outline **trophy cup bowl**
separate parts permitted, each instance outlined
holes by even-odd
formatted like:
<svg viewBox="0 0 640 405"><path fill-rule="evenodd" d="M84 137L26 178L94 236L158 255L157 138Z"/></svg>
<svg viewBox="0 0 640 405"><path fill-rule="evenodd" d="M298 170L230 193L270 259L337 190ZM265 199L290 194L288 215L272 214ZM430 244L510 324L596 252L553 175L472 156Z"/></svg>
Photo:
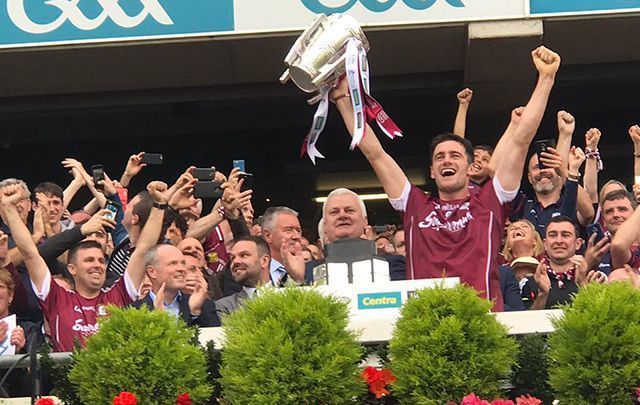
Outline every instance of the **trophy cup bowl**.
<svg viewBox="0 0 640 405"><path fill-rule="evenodd" d="M284 83L290 78L303 91L311 93L336 80L345 70L345 47L349 39L356 38L362 43L366 50L369 50L369 43L360 26L351 16L336 14L328 16L320 14L313 23L297 40L284 60L289 67L279 80Z"/></svg>

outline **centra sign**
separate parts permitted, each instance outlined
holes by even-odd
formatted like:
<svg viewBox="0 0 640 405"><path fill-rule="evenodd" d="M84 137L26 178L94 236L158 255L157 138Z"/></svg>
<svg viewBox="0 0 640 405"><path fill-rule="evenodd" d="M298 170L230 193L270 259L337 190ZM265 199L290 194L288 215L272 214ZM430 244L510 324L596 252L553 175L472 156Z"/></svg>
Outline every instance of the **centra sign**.
<svg viewBox="0 0 640 405"><path fill-rule="evenodd" d="M358 310L389 308L400 308L402 305L402 296L400 291L396 291L394 292L384 292L370 293L358 294L357 298L358 300Z"/></svg>

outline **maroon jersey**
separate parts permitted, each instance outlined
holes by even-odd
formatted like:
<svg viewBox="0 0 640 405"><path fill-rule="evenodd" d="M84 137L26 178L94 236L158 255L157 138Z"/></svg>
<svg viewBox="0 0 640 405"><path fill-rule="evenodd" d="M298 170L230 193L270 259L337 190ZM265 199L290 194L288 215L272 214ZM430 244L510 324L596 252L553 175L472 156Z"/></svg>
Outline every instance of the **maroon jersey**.
<svg viewBox="0 0 640 405"><path fill-rule="evenodd" d="M73 291L66 290L58 285L48 273L43 283L41 292L37 294L40 306L48 323L53 347L55 352L73 351L74 347L74 339L84 345L84 339L98 331L98 318L106 314L105 306L112 304L121 307L132 303L137 297L137 292L127 274L123 275L110 288L102 290L96 298L88 299ZM33 283L34 291L39 291Z"/></svg>
<svg viewBox="0 0 640 405"><path fill-rule="evenodd" d="M224 236L220 227L216 226L207 237L204 244L205 256L207 265L206 272L210 275L223 271L228 261L228 255L225 244Z"/></svg>
<svg viewBox="0 0 640 405"><path fill-rule="evenodd" d="M498 265L498 252L501 244L505 215L502 203L514 197L516 192L504 192L495 179L471 190L468 197L460 200L444 201L428 196L420 189L407 183L402 198L392 201L392 205L403 217L407 247L407 279L439 278L444 277L459 277L460 281L475 288L483 298L494 299L494 310L503 311L503 301L500 287ZM495 189L500 188L500 199Z"/></svg>

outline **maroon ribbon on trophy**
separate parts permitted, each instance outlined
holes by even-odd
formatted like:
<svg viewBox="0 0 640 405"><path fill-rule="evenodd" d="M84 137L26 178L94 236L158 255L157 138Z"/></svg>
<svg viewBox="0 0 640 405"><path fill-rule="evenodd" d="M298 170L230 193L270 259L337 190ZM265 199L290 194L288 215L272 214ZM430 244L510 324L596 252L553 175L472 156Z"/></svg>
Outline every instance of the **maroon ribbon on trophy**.
<svg viewBox="0 0 640 405"><path fill-rule="evenodd" d="M402 131L386 113L380 104L370 94L370 83L368 62L365 49L359 40L352 38L347 43L345 64L346 68L346 76L349 86L349 93L352 104L354 116L354 129L350 149L353 150L360 142L364 136L366 123L371 123L375 121L384 134L392 139L403 136ZM320 90L321 99L315 114L312 126L304 140L301 149L301 158L307 153L313 164L315 164L315 158L325 158L317 149L315 145L325 125L328 115L328 97L331 87L327 85Z"/></svg>

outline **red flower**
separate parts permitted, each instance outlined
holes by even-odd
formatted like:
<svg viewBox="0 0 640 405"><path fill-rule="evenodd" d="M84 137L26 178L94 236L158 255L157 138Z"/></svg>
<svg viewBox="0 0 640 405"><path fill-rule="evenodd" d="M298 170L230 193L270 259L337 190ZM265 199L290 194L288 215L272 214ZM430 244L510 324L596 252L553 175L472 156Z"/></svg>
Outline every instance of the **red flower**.
<svg viewBox="0 0 640 405"><path fill-rule="evenodd" d="M463 398L461 404L459 405L490 405L489 402L485 401L478 397L473 393L471 393Z"/></svg>
<svg viewBox="0 0 640 405"><path fill-rule="evenodd" d="M118 396L114 397L113 401L113 405L137 405L137 400L136 396L132 393L124 391L125 392L121 392Z"/></svg>
<svg viewBox="0 0 640 405"><path fill-rule="evenodd" d="M387 385L396 381L397 379L390 370L386 369L380 370L371 366L367 366L363 371L361 375L363 379L367 382L371 393L375 394L378 399L390 393L386 388Z"/></svg>
<svg viewBox="0 0 640 405"><path fill-rule="evenodd" d="M176 400L176 405L192 405L192 402L190 398L188 393L184 393L184 394L179 395Z"/></svg>
<svg viewBox="0 0 640 405"><path fill-rule="evenodd" d="M55 405L55 403L52 399L48 398L41 398L36 401L35 405Z"/></svg>
<svg viewBox="0 0 640 405"><path fill-rule="evenodd" d="M506 400L498 399L491 402L491 405L516 405L510 400Z"/></svg>
<svg viewBox="0 0 640 405"><path fill-rule="evenodd" d="M528 396L521 396L517 398L516 399L516 405L543 405L542 401L528 394L526 395Z"/></svg>

